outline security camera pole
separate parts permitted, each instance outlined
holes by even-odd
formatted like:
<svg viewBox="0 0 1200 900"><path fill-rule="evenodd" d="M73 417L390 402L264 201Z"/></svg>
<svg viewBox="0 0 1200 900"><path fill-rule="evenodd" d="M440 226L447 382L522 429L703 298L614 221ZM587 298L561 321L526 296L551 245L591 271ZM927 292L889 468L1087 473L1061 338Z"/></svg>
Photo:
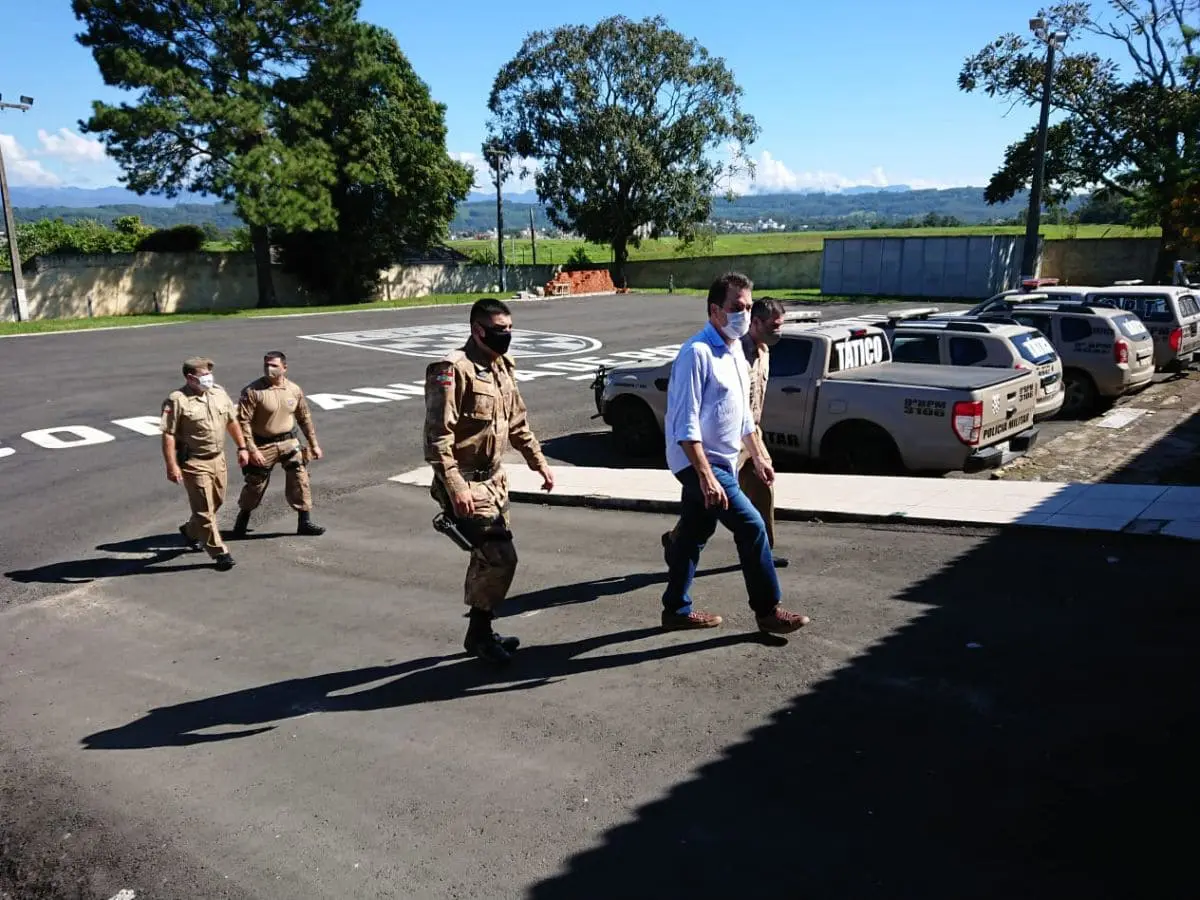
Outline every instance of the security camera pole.
<svg viewBox="0 0 1200 900"><path fill-rule="evenodd" d="M1056 48L1067 40L1068 35L1064 32L1048 32L1046 20L1039 17L1029 20L1029 26L1037 38L1046 44L1047 50L1036 150L1035 165L1031 184L1021 267L1021 280L1032 279L1036 276L1038 241L1048 133L1048 122Z"/></svg>
<svg viewBox="0 0 1200 900"><path fill-rule="evenodd" d="M9 248L14 289L13 309L16 321L28 321L28 312L22 276L14 217L3 159L2 147L0 149L0 203L4 207L5 225ZM33 98L22 96L17 104L4 102L0 99L0 109L17 109L21 111L27 111L33 103Z"/></svg>

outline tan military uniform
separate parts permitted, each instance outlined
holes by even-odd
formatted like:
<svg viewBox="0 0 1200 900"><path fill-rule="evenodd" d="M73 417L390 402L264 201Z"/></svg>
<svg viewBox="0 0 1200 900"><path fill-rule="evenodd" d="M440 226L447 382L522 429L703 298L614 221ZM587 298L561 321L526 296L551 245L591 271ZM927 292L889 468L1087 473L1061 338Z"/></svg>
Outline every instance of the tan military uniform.
<svg viewBox="0 0 1200 900"><path fill-rule="evenodd" d="M752 417L756 427L756 433L760 441L763 437L761 422L769 373L769 349L764 345L760 349L748 333L742 339L743 349L750 368L749 400ZM761 481L747 452L743 446L739 455L739 486L763 518L770 546L774 548L774 488Z"/></svg>
<svg viewBox="0 0 1200 900"><path fill-rule="evenodd" d="M305 457L305 451L295 433L298 424L310 446L316 443L313 421L302 389L285 377L277 386L264 376L243 388L240 397L237 416L247 449L252 453L257 449L265 459L265 465L261 467L250 464L243 469L244 485L239 498L239 509L252 512L261 503L269 482L272 469L278 462L285 472L285 497L291 508L299 512L311 511L312 507L311 492Z"/></svg>
<svg viewBox="0 0 1200 900"><path fill-rule="evenodd" d="M510 530L508 487L501 459L510 446L519 451L533 470L547 464L528 422L527 411L515 378L515 362L506 355L489 362L473 341L427 368L425 390L424 455L435 471L430 493L450 516L454 516L451 495L470 490L476 513L468 520L459 520L460 527L477 546L472 552L464 587L465 604L483 610L492 610L504 600L513 579L518 561Z"/></svg>
<svg viewBox="0 0 1200 900"><path fill-rule="evenodd" d="M187 538L203 542L206 550L213 559L228 552L216 523L216 515L224 500L227 483L227 467L225 455L225 444L228 424L237 421L232 400L221 386L215 385L205 392L194 392L185 388L172 392L162 405L160 427L162 433L174 436L177 456L192 515L185 527Z"/></svg>

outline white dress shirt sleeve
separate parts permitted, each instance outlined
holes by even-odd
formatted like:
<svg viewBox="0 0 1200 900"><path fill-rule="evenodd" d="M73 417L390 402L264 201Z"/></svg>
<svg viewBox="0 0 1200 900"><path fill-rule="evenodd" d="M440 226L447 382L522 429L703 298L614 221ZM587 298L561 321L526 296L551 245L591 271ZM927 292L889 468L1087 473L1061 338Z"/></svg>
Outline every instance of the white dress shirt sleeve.
<svg viewBox="0 0 1200 900"><path fill-rule="evenodd" d="M674 364L669 382L667 404L670 421L668 432L676 443L702 440L700 417L701 403L707 368L702 354L697 352L701 345L692 342L682 348Z"/></svg>

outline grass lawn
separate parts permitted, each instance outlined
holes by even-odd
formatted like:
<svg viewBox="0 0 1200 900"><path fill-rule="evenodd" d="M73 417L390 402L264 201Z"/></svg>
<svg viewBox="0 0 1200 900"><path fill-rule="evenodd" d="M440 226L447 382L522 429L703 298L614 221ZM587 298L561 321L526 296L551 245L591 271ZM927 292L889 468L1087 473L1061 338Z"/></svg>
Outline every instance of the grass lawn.
<svg viewBox="0 0 1200 900"><path fill-rule="evenodd" d="M699 256L727 256L808 251L821 251L825 238L962 236L998 234L1023 235L1024 226L973 226L954 228L887 229L716 235L712 253L691 254ZM608 247L575 240L539 239L537 243L537 259L540 264L562 264L583 246L592 262L611 262L611 252ZM1042 225L1042 233L1046 239L1138 237L1157 238L1161 232L1157 229L1138 229L1117 225L1080 225L1073 232L1068 226ZM685 255L678 252L678 239L645 240L640 248L630 248L630 261L679 258ZM529 240L506 240L505 251L507 264L529 264L533 257ZM495 242L486 240L461 240L448 243L461 252L495 250Z"/></svg>

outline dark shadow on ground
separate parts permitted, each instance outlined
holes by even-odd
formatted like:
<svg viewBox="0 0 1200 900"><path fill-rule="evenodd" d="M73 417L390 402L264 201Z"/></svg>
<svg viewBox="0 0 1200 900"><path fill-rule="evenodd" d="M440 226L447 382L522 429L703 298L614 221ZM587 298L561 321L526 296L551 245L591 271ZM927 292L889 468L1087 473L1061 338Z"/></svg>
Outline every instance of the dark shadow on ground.
<svg viewBox="0 0 1200 900"><path fill-rule="evenodd" d="M154 710L128 725L90 735L81 740L85 749L140 749L219 742L257 735L275 728L277 723L300 715L354 711L369 711L456 700L472 696L530 690L572 675L621 667L744 642L766 640L780 644L784 639L760 637L757 633L726 633L698 640L694 634L682 634L675 644L588 658L576 659L599 649L661 636L661 628L647 627L557 644L531 646L517 650L517 661L508 669L498 669L462 653L285 681ZM387 679L378 686L346 694L334 694ZM233 726L233 730L204 734L196 733L207 729Z"/></svg>
<svg viewBox="0 0 1200 900"><path fill-rule="evenodd" d="M531 610L592 602L604 597L626 594L654 585L665 585L668 578L665 563L662 572L640 573L574 584L551 587L512 596L506 600L501 616L507 617ZM729 566L697 570L695 578L739 572L740 565ZM653 611L657 615L656 607Z"/></svg>
<svg viewBox="0 0 1200 900"><path fill-rule="evenodd" d="M96 550L109 553L150 554L139 559L106 556L63 561L25 570L15 570L4 573L5 577L19 583L73 584L86 583L103 578L174 573L195 569L212 567L213 561L203 551L195 552L188 550L178 532L148 536L131 540L97 545ZM184 556L196 561L177 565L162 565Z"/></svg>
<svg viewBox="0 0 1200 900"><path fill-rule="evenodd" d="M613 442L611 429L601 431L581 432L548 439L541 444L543 452L551 462L559 462L574 466L637 469L666 469L665 452L643 458L634 457L619 451Z"/></svg>
<svg viewBox="0 0 1200 900"><path fill-rule="evenodd" d="M1179 485L1200 485L1200 414L1193 414L1182 421L1158 440L1121 466L1108 474L1102 481L1117 483L1141 483Z"/></svg>
<svg viewBox="0 0 1200 900"><path fill-rule="evenodd" d="M679 760L678 783L524 895L534 900L631 898L976 898L1175 897L1194 892L1191 826L1197 799L1200 604L1195 603L1192 545L1161 539L1022 529L988 539L894 598L918 606L910 623L777 712L769 723L713 761ZM803 635L788 652L805 653Z"/></svg>

